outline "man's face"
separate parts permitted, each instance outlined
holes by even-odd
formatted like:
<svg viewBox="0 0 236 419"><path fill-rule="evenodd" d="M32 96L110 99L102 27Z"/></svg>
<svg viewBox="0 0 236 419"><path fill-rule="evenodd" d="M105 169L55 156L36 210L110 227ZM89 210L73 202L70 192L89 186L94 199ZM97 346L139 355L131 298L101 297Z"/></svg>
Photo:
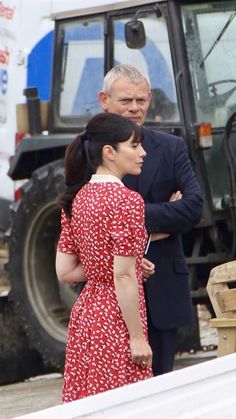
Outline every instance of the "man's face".
<svg viewBox="0 0 236 419"><path fill-rule="evenodd" d="M111 90L110 95L108 95L102 91L99 94L99 99L101 105L105 111L114 113L119 114L132 120L138 125L140 126L144 123L151 98L151 94L150 89L146 81L144 80L140 83L136 85L131 83L127 80L120 78L113 83Z"/></svg>

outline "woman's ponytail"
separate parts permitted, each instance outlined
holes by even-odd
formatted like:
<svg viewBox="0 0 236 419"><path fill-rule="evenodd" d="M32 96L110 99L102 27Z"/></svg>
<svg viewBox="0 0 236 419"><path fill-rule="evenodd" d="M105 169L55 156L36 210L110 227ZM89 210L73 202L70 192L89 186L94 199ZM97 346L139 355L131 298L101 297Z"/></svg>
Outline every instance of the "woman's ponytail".
<svg viewBox="0 0 236 419"><path fill-rule="evenodd" d="M60 196L58 200L59 205L65 212L65 213L69 219L71 216L71 208L73 200L78 191L89 181L92 173L89 162L89 140L85 133L77 136L73 142L69 144L66 150L65 157L65 190Z"/></svg>

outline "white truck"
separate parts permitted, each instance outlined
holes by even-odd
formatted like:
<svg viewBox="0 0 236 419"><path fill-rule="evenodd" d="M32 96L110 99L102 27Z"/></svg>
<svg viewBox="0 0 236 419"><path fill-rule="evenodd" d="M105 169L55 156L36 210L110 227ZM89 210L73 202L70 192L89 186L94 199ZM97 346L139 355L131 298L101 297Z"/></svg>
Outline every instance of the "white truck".
<svg viewBox="0 0 236 419"><path fill-rule="evenodd" d="M16 104L24 102L23 89L29 85L37 83L41 100L48 100L50 96L51 77L53 42L53 30L54 26L51 16L51 2L47 0L38 1L33 2L17 0L12 1L6 0L0 1L0 238L4 234L9 224L9 203L15 200L16 188L19 186L13 182L7 174L9 167L9 158L14 154L17 143L25 134L17 131Z"/></svg>
<svg viewBox="0 0 236 419"><path fill-rule="evenodd" d="M236 207L235 147L236 77L235 73L236 51L236 2L225 0L197 1L103 0L47 0L31 2L24 0L1 0L0 5L0 176L0 220L3 236L8 232L9 261L7 266L11 283L11 297L28 336L29 344L40 352L47 366L59 371L63 366L67 323L70 309L76 295L73 289L58 284L54 266L55 249L60 227L59 210L56 201L58 193L64 188L63 161L66 146L84 126L89 118L100 110L96 94L101 89L104 73L116 63L131 63L148 73L152 86L153 99L145 124L157 130L163 130L183 137L187 143L190 157L205 199L204 216L199 226L182 238L189 266L193 303L207 302L205 287L210 270L213 266L235 258L236 248Z"/></svg>

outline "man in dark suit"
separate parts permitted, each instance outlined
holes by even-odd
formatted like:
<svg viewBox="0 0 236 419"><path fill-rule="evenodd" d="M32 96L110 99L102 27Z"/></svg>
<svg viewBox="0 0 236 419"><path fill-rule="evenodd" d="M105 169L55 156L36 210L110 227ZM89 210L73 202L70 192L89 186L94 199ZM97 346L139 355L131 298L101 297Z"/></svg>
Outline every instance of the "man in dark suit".
<svg viewBox="0 0 236 419"><path fill-rule="evenodd" d="M153 351L153 374L158 375L171 371L173 367L177 332L178 328L193 321L192 306L188 280L188 271L182 247L181 234L191 229L200 221L203 203L200 190L191 165L184 140L178 137L144 128L144 138L143 147L147 153L140 177L127 176L123 181L127 186L137 191L143 196L145 203L145 223L152 240L146 257L156 265L155 274L148 279L145 285L145 290L147 306L149 341ZM148 78L132 65L117 65L106 74L104 81L103 89L99 94L100 103L105 111L118 113L131 119L139 125L143 125L151 99L151 87Z"/></svg>

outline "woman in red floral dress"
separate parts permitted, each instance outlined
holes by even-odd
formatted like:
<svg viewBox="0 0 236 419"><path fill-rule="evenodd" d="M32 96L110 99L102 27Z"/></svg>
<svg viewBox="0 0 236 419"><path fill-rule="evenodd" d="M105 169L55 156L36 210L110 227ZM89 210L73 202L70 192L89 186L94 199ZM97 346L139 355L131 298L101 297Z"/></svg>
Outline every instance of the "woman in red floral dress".
<svg viewBox="0 0 236 419"><path fill-rule="evenodd" d="M151 363L152 353L147 340L146 309L142 281L142 259L147 239L147 235L144 225L144 205L142 197L124 186L121 180L125 174L140 174L143 160L146 154L141 144L141 129L131 121L121 116L110 113L103 113L95 116L88 123L85 132L77 137L69 146L66 153L65 168L66 191L60 198L62 209L62 229L57 249L56 266L58 278L63 282L77 282L86 278L86 285L72 309L68 330L62 402L68 402L152 377ZM94 173L89 182L85 181L89 168Z"/></svg>

